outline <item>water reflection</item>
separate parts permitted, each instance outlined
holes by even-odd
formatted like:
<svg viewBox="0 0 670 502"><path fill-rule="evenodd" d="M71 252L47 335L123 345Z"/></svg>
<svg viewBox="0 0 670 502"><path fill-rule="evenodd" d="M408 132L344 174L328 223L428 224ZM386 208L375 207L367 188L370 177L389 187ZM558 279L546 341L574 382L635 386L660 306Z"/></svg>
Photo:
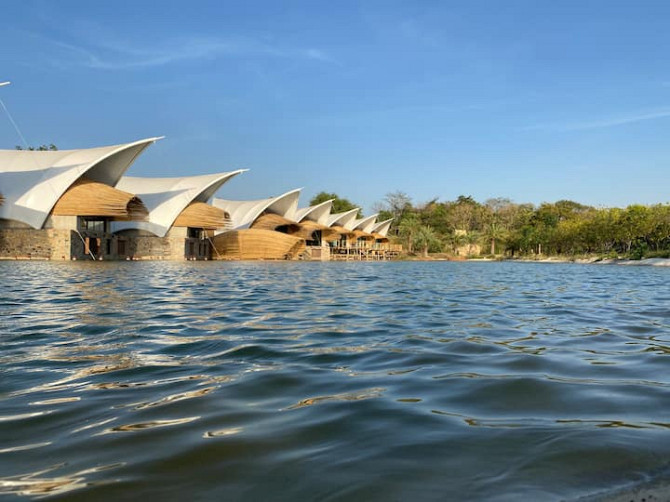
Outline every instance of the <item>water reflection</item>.
<svg viewBox="0 0 670 502"><path fill-rule="evenodd" d="M334 395L320 396L304 399L293 405L286 408L287 411L323 403L330 401L355 401L380 397L386 389L380 388L374 388L362 391L350 393L346 393Z"/></svg>
<svg viewBox="0 0 670 502"><path fill-rule="evenodd" d="M106 434L120 432L131 432L149 429L179 425L188 423L200 419L198 415L193 417L186 417L178 419L174 419L154 420L145 422L121 425L106 429L101 434Z"/></svg>
<svg viewBox="0 0 670 502"><path fill-rule="evenodd" d="M78 489L92 485L86 482L86 477L91 474L98 473L118 468L124 464L113 464L83 470L67 475L48 477L43 475L62 469L62 465L55 466L38 472L8 477L0 480L0 494L11 494L43 497L63 494Z"/></svg>

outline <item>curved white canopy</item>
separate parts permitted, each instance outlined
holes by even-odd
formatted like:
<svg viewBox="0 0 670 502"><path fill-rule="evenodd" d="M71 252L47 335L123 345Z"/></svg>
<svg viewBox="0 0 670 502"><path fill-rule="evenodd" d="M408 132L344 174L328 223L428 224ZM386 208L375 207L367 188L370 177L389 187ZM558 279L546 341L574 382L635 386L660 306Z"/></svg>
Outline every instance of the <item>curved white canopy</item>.
<svg viewBox="0 0 670 502"><path fill-rule="evenodd" d="M122 177L115 188L138 195L149 211L148 221L134 221L112 222L112 231L117 232L122 230L133 229L146 230L160 237L165 236L183 210L193 202L207 202L222 185L230 179L247 170L238 170L230 172L186 177L157 178Z"/></svg>
<svg viewBox="0 0 670 502"><path fill-rule="evenodd" d="M356 218L358 212L360 208L355 208L341 213L331 214L328 219L328 226L341 226L349 230L353 230L354 227L352 225Z"/></svg>
<svg viewBox="0 0 670 502"><path fill-rule="evenodd" d="M316 205L298 209L296 212L296 216L295 221L299 223L305 220L313 221L322 225L327 225L334 199L331 199Z"/></svg>
<svg viewBox="0 0 670 502"><path fill-rule="evenodd" d="M360 230L367 233L371 233L375 223L378 213L373 215L359 219L355 220L353 224L353 229Z"/></svg>
<svg viewBox="0 0 670 502"><path fill-rule="evenodd" d="M0 207L0 219L9 219L23 222L35 228L42 227L54 205L73 183L83 176L91 180L114 186L129 167L145 148L163 137L154 137L126 144L87 149L48 151L10 150L0 150L0 188L5 197L5 204Z"/></svg>
<svg viewBox="0 0 670 502"><path fill-rule="evenodd" d="M374 233L376 233L384 237L386 237L393 219L393 218L386 220L378 223L373 226L372 231Z"/></svg>
<svg viewBox="0 0 670 502"><path fill-rule="evenodd" d="M230 215L232 222L231 230L248 228L263 212L267 211L278 215L290 220L295 221L298 202L301 189L295 189L279 196L265 199L248 201L234 201L215 198L212 203L214 206L224 210Z"/></svg>

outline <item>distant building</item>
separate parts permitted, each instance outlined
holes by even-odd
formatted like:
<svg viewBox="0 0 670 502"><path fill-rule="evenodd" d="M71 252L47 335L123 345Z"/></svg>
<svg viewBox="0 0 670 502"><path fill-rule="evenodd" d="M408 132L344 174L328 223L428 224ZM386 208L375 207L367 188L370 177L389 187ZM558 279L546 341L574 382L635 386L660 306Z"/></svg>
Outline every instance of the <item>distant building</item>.
<svg viewBox="0 0 670 502"><path fill-rule="evenodd" d="M333 200L328 200L319 204L299 209L296 213L296 220L300 226L299 232L293 234L306 240L306 251L311 260L324 261L330 260L330 247L329 242L339 238L339 234L330 228L328 224L331 209L332 209Z"/></svg>
<svg viewBox="0 0 670 502"><path fill-rule="evenodd" d="M214 258L221 259L296 259L301 258L306 249L305 239L292 235L298 232L301 227L295 222L300 189L296 189L278 196L265 199L246 201L237 201L221 199L214 199L212 204L230 214L231 226L229 230L218 230L212 240L215 252Z"/></svg>

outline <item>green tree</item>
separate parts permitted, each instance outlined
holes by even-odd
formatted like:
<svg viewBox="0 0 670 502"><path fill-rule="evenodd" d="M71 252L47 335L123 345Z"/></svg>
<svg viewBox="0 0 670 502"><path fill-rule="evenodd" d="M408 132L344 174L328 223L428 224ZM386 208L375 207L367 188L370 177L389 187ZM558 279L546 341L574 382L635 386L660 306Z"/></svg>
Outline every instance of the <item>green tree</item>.
<svg viewBox="0 0 670 502"><path fill-rule="evenodd" d="M441 241L431 227L419 224L413 237L413 246L421 250L424 257L427 257L429 250L436 251L441 251L442 247Z"/></svg>
<svg viewBox="0 0 670 502"><path fill-rule="evenodd" d="M413 252L414 239L416 234L422 226L419 217L414 213L408 213L403 218L398 227L398 235L405 245L409 253Z"/></svg>
<svg viewBox="0 0 670 502"><path fill-rule="evenodd" d="M16 150L25 150L23 149L30 151L58 151L58 147L54 144L52 143L48 145L41 145L37 147L29 146L25 147L25 148L19 145L15 146Z"/></svg>
<svg viewBox="0 0 670 502"><path fill-rule="evenodd" d="M313 197L310 201L310 205L316 205L329 200L333 199L333 203L331 213L338 213L348 211L360 207L354 204L347 199L339 197L337 194L323 191ZM359 209L358 214L358 218L362 218L362 213Z"/></svg>

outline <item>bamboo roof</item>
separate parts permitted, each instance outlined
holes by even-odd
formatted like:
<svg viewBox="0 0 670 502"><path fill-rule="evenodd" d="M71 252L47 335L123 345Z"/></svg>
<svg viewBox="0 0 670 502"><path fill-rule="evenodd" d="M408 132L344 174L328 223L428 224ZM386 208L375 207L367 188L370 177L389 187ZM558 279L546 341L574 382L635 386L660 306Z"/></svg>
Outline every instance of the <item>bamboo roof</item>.
<svg viewBox="0 0 670 502"><path fill-rule="evenodd" d="M150 138L131 143L87 149L47 151L13 150L0 150L0 184L6 201L0 208L0 219L7 219L22 222L34 228L41 228L57 202L76 181L85 176L89 180L111 186L115 186L119 179L128 168L147 147L160 138ZM132 189L126 191L136 194Z"/></svg>
<svg viewBox="0 0 670 502"><path fill-rule="evenodd" d="M280 215L272 213L265 213L260 216L252 223L251 228L267 230L276 230L280 227L287 227L285 233L292 234L300 230L300 225Z"/></svg>
<svg viewBox="0 0 670 502"><path fill-rule="evenodd" d="M223 184L245 170L203 175L161 178L129 177L122 177L116 187L134 193L141 197L149 210L148 220L144 222L122 223L113 223L112 228L113 232L129 229L146 230L161 238L166 235L177 219L192 202L201 202L206 203ZM224 208L219 208L226 212L229 212ZM212 217L212 213L207 213Z"/></svg>
<svg viewBox="0 0 670 502"><path fill-rule="evenodd" d="M337 240L339 236L338 232L329 227L310 220L305 220L299 224L300 228L298 232L291 234L310 241L314 232L321 231L321 239L325 241Z"/></svg>
<svg viewBox="0 0 670 502"><path fill-rule="evenodd" d="M327 226L334 199L330 199L314 206L298 209L295 214L295 221L302 222L306 220L310 220Z"/></svg>
<svg viewBox="0 0 670 502"><path fill-rule="evenodd" d="M335 231L338 235L349 236L354 236L354 232L353 231L348 229L341 226L333 226L332 225L331 230Z"/></svg>
<svg viewBox="0 0 670 502"><path fill-rule="evenodd" d="M353 234L356 239L360 239L362 238L366 240L367 241L374 241L375 239L373 235L368 233L361 230L355 230L354 229Z"/></svg>
<svg viewBox="0 0 670 502"><path fill-rule="evenodd" d="M246 200L238 201L214 198L212 202L213 205L222 209L230 214L232 221L232 227L235 229L242 229L251 227L258 217L264 213L273 213L284 217L294 222L297 209L298 201L301 189L295 189L278 196L259 200Z"/></svg>
<svg viewBox="0 0 670 502"><path fill-rule="evenodd" d="M376 233L382 236L382 237L386 237L391 225L393 218L389 219L375 224L372 230L373 233Z"/></svg>
<svg viewBox="0 0 670 502"><path fill-rule="evenodd" d="M215 250L214 256L223 259L234 259L251 260L266 259L270 260L295 259L307 248L303 239L290 235L270 230L250 228L252 229L232 230L216 235L212 240Z"/></svg>
<svg viewBox="0 0 670 502"><path fill-rule="evenodd" d="M361 218L362 219L356 219L352 224L352 228L356 230L360 230L369 234L373 231L378 213L377 213L370 216Z"/></svg>
<svg viewBox="0 0 670 502"><path fill-rule="evenodd" d="M340 226L350 230L351 230L355 227L351 225L356 221L357 214L360 208L355 208L344 212L332 214L328 217L328 226Z"/></svg>
<svg viewBox="0 0 670 502"><path fill-rule="evenodd" d="M374 233L372 234L375 239L380 242L389 242L389 239L385 236L378 233Z"/></svg>
<svg viewBox="0 0 670 502"><path fill-rule="evenodd" d="M53 207L52 214L60 216L91 216L110 217L121 221L146 219L148 213L147 209L141 200L133 194L117 189L105 184L85 178L80 178L61 196Z"/></svg>
<svg viewBox="0 0 670 502"><path fill-rule="evenodd" d="M230 226L230 216L224 211L204 202L195 201L190 203L180 214L176 219L173 226L180 227L188 227L215 230L221 228L225 228Z"/></svg>

